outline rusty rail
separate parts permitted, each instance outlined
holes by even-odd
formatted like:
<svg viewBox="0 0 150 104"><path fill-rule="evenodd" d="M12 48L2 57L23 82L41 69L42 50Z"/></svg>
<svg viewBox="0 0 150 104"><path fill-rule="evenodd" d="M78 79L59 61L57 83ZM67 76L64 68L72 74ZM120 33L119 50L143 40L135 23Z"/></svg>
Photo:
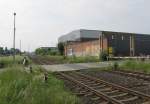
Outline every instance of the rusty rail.
<svg viewBox="0 0 150 104"><path fill-rule="evenodd" d="M62 76L66 79L80 86L85 88L90 92L94 93L97 96L104 99L107 103L118 104L126 104L126 102L133 101L137 99L141 99L139 100L143 102L141 103L135 103L138 104L145 104L145 101L148 104L150 103L150 96L137 91L132 90L115 84L108 82L105 81L94 77L92 77L88 75L82 74L78 72L57 72L58 74ZM107 87L105 88L109 88L112 90L109 92L103 90L105 89L94 89L100 85L103 86L103 85ZM114 93L116 95L111 96L108 94L106 93L112 93L116 91L114 90L117 90L122 93L118 95ZM128 95L131 97L127 99L118 99L116 98L122 96L126 96ZM93 84L94 83L96 84Z"/></svg>
<svg viewBox="0 0 150 104"><path fill-rule="evenodd" d="M123 70L111 70L113 71L108 71L108 72L120 74L126 76L135 77L133 78L142 79L148 81L150 81L150 74L148 74L140 72L129 71Z"/></svg>

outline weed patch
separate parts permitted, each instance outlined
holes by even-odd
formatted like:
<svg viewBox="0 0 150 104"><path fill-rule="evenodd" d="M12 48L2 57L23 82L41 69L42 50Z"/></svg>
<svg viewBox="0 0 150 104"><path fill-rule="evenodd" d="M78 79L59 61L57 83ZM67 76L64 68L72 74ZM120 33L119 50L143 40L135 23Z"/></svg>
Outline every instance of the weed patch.
<svg viewBox="0 0 150 104"><path fill-rule="evenodd" d="M9 67L0 72L0 103L3 104L77 104L78 102L78 100L76 96L71 94L71 92L67 91L64 87L64 83L60 80L54 77L52 73L49 73L49 78L47 83L44 82L42 77L43 75L39 67L33 66L34 73L29 73L25 71L24 70L22 66L12 66L14 67Z"/></svg>
<svg viewBox="0 0 150 104"><path fill-rule="evenodd" d="M139 71L143 72L150 73L150 62L148 61L138 61L132 60L128 60L124 62L123 63L121 66L122 69L128 70Z"/></svg>

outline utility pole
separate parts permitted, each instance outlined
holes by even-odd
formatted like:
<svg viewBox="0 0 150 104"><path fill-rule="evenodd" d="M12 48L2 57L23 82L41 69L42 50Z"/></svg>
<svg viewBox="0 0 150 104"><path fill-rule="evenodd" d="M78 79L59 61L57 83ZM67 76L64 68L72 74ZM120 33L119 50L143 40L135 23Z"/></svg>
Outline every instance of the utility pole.
<svg viewBox="0 0 150 104"><path fill-rule="evenodd" d="M13 44L13 60L15 63L15 53L16 55L15 48L15 35L16 31L15 22L16 20L15 19L16 13L12 14L14 15L14 31Z"/></svg>
<svg viewBox="0 0 150 104"><path fill-rule="evenodd" d="M21 39L20 41L20 57L21 55Z"/></svg>

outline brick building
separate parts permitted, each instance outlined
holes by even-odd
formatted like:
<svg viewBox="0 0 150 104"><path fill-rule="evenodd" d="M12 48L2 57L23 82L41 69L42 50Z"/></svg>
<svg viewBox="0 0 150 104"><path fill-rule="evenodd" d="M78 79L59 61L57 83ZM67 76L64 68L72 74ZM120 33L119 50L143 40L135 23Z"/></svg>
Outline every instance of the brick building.
<svg viewBox="0 0 150 104"><path fill-rule="evenodd" d="M146 55L150 55L150 35L146 34L127 33L121 32L104 31L92 30L87 30L82 29L73 31L72 32L60 37L58 40L59 42L63 42L65 47L65 55L68 56L74 55L77 56L98 56L101 52L105 52L111 56L133 56Z"/></svg>

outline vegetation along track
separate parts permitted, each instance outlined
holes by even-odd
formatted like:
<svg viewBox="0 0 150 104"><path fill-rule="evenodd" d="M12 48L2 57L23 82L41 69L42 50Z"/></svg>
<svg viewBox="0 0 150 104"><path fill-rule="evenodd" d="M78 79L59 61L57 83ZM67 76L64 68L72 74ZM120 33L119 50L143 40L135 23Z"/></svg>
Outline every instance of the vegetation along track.
<svg viewBox="0 0 150 104"><path fill-rule="evenodd" d="M28 55L29 58L35 63L41 65L49 65L51 63L49 61L42 59L41 59L36 55Z"/></svg>
<svg viewBox="0 0 150 104"><path fill-rule="evenodd" d="M88 97L95 102L97 102L93 104L150 104L150 96L133 90L127 88L111 83L105 81L100 79L83 74L82 74L78 72L57 72L57 75L59 75L59 77L69 81L69 82L74 83L74 88L76 88L78 89L78 93L76 94L86 96Z"/></svg>
<svg viewBox="0 0 150 104"><path fill-rule="evenodd" d="M148 74L140 72L131 71L123 70L112 70L108 72L119 74L126 76L133 77L138 79L142 79L146 81L150 81L150 74Z"/></svg>

